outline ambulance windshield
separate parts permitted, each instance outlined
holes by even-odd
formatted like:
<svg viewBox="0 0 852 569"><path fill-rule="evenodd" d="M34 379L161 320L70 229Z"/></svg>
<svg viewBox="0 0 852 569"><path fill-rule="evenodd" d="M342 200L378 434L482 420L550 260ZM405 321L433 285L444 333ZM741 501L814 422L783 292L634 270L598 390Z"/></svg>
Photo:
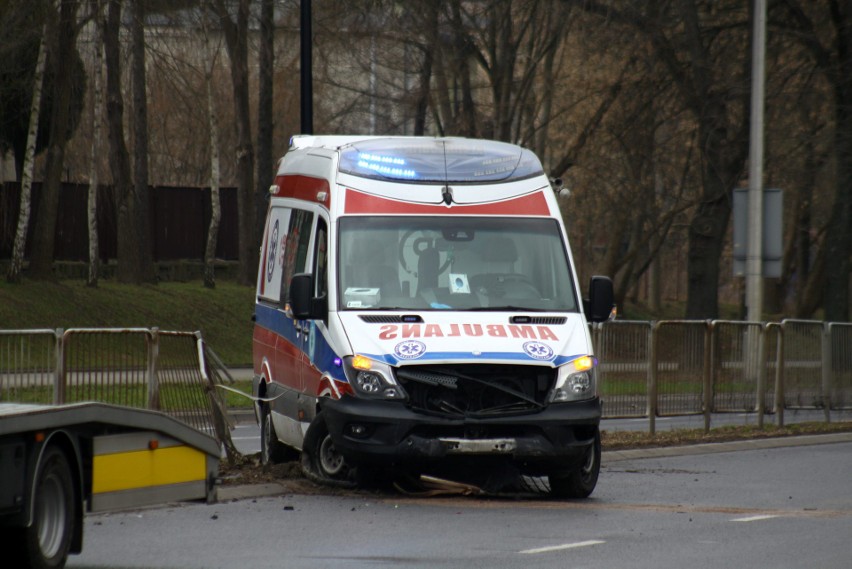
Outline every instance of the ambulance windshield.
<svg viewBox="0 0 852 569"><path fill-rule="evenodd" d="M537 157L530 151L514 145L493 141L472 140L460 138L397 138L393 139L371 139L355 143L341 151L339 167L340 172L368 178L408 182L478 183L517 180L543 174L543 169Z"/></svg>
<svg viewBox="0 0 852 569"><path fill-rule="evenodd" d="M566 251L557 222L553 219L436 217L353 217L340 218L339 242L339 306L341 310L429 310L578 311L578 304Z"/></svg>

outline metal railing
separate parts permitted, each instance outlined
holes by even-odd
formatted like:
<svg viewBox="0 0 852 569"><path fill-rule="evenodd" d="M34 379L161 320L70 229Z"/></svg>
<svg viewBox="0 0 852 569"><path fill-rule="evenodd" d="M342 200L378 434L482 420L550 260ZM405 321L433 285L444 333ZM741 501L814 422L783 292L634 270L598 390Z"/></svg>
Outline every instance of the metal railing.
<svg viewBox="0 0 852 569"><path fill-rule="evenodd" d="M223 446L230 459L237 455L230 437L229 419L217 384L234 383L226 371L211 372L210 359L218 360L197 332L162 331L156 328L74 328L50 330L0 330L0 401L47 404L58 404L91 401L160 411L214 437Z"/></svg>
<svg viewBox="0 0 852 569"><path fill-rule="evenodd" d="M678 320L653 322L617 320L591 326L596 355L599 361L598 376L605 418L648 417L650 432L654 431L656 417L679 415L703 415L705 428L709 430L712 413L756 412L758 425L763 425L764 413L774 413L777 425L784 425L784 409L821 409L827 422L833 409L852 409L852 324L794 320L771 323ZM216 437L230 455L236 452L230 440L228 417L217 386L233 382L226 367L205 344L199 333L161 331L155 328L101 329L78 329L0 331L0 400L52 404L91 400L162 411Z"/></svg>
<svg viewBox="0 0 852 569"><path fill-rule="evenodd" d="M599 363L598 376L605 418L648 417L650 432L655 431L655 417L678 415L703 414L707 431L713 413L755 412L761 427L766 413L775 413L777 423L783 426L785 409L821 409L827 422L832 410L852 409L852 324L796 320L768 323L732 321L671 321L643 322L618 320L592 325L592 334Z"/></svg>

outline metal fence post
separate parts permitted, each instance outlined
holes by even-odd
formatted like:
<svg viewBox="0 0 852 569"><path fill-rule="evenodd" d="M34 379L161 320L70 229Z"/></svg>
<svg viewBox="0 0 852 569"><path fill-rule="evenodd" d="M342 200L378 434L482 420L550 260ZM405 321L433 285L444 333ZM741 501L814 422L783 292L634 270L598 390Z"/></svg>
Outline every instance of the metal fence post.
<svg viewBox="0 0 852 569"><path fill-rule="evenodd" d="M657 357L658 351L657 340L658 336L657 331L659 322L654 322L649 329L650 338L649 343L648 387L647 388L648 395L647 406L647 412L649 420L649 434L655 434L655 420L657 412Z"/></svg>
<svg viewBox="0 0 852 569"><path fill-rule="evenodd" d="M66 399L66 378L64 360L64 331L61 327L55 330L55 361L54 384L54 394L53 403L56 405L64 404Z"/></svg>
<svg viewBox="0 0 852 569"><path fill-rule="evenodd" d="M228 425L228 415L225 405L215 387L208 365L206 354L206 345L200 332L195 332L199 370L212 410L213 427L218 441L222 444L229 462L233 463L240 454L232 442Z"/></svg>
<svg viewBox="0 0 852 569"><path fill-rule="evenodd" d="M153 327L146 335L148 342L147 380L148 388L148 408L152 410L160 410L159 391L159 385L157 372L157 368L159 357L159 328Z"/></svg>
<svg viewBox="0 0 852 569"><path fill-rule="evenodd" d="M765 397L766 387L766 354L767 350L766 341L766 327L761 325L759 330L758 343L758 359L757 392L757 422L759 430L764 428Z"/></svg>
<svg viewBox="0 0 852 569"><path fill-rule="evenodd" d="M822 400L825 418L826 423L830 423L832 373L831 369L832 365L832 350L830 332L830 327L828 323L824 323L821 337L822 351L822 375L821 379L822 391Z"/></svg>
<svg viewBox="0 0 852 569"><path fill-rule="evenodd" d="M785 379L784 372L785 346L784 333L785 329L783 323L778 324L779 330L777 340L776 369L775 384L775 401L776 425L780 428L784 428L785 396Z"/></svg>
<svg viewBox="0 0 852 569"><path fill-rule="evenodd" d="M710 431L712 411L713 390L712 355L712 337L714 330L713 321L705 320L704 337L703 372L703 402L704 430L706 434Z"/></svg>

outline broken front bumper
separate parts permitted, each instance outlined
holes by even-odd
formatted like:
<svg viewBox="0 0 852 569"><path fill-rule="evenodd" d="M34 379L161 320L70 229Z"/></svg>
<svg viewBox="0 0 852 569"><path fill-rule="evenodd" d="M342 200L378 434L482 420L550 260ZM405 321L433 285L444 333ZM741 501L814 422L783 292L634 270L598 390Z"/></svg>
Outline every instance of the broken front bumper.
<svg viewBox="0 0 852 569"><path fill-rule="evenodd" d="M598 398L580 402L554 404L534 413L509 416L451 418L417 413L398 402L376 401L345 396L339 400L324 399L321 404L326 423L337 450L354 463L387 463L416 465L467 457L501 457L515 463L525 474L546 474L574 468L594 442L601 416L601 404Z"/></svg>

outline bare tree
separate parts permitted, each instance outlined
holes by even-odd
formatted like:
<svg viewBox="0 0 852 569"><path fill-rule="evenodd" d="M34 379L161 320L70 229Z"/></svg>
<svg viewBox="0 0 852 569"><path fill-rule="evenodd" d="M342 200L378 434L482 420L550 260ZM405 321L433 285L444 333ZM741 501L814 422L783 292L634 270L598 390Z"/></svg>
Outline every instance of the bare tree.
<svg viewBox="0 0 852 569"><path fill-rule="evenodd" d="M30 212L30 202L36 139L38 128L43 81L46 59L47 24L45 23L39 47L37 62L33 79L32 99L30 109L30 117L22 176L19 216L10 266L7 278L10 283L20 283Z"/></svg>
<svg viewBox="0 0 852 569"><path fill-rule="evenodd" d="M54 89L54 103L51 114L50 140L47 152L46 171L37 214L34 220L34 231L29 276L38 279L54 279L53 268L56 224L58 213L61 178L64 170L64 161L68 132L73 126L71 102L75 79L84 80L73 76L73 62L76 55L77 19L78 1L66 0L59 4L59 15L55 34L48 33L48 37L56 36L56 40L51 51L51 59L55 78Z"/></svg>
<svg viewBox="0 0 852 569"><path fill-rule="evenodd" d="M213 76L219 49L213 50L210 44L206 13L202 15L202 32L205 51L209 64L205 70L205 82L207 90L207 102L210 143L210 184L211 206L211 218L208 230L205 252L203 285L208 288L215 288L215 257L218 233L221 218L220 195L220 167L219 134L218 122L213 91Z"/></svg>
<svg viewBox="0 0 852 569"><path fill-rule="evenodd" d="M265 219L268 190L274 178L273 141L273 131L275 126L273 122L274 80L274 57L275 23L274 19L275 5L274 0L261 0L258 79L257 128L257 159L256 170L257 190L255 194L256 200L256 219ZM256 223L255 242L260 243L262 239L263 227L262 223Z"/></svg>
<svg viewBox="0 0 852 569"><path fill-rule="evenodd" d="M132 280L140 282L156 283L155 270L153 258L149 209L149 164L148 111L146 79L146 57L145 32L146 0L131 0L131 80L133 108L133 135L134 139L133 152L134 161L133 174L133 191L129 198L133 200L132 208L136 219L134 230L138 242L139 252L136 262L140 263Z"/></svg>
<svg viewBox="0 0 852 569"><path fill-rule="evenodd" d="M686 318L716 318L719 314L718 296L721 258L731 211L731 193L742 175L748 152L748 119L750 54L748 38L748 14L740 2L729 1L708 4L694 0L671 1L650 3L642 1L616 2L589 0L568 0L573 4L610 21L627 27L648 43L657 59L666 67L695 123L702 173L701 198L690 221L688 263Z"/></svg>
<svg viewBox="0 0 852 569"><path fill-rule="evenodd" d="M236 13L232 19L229 9L232 3L221 0L214 0L212 7L224 32L226 47L229 55L234 102L234 117L237 136L236 161L237 166L239 246L239 268L238 281L242 284L251 284L255 279L259 253L256 239L255 216L254 150L252 141L249 99L248 50L247 40L248 32L249 0L239 0L236 4Z"/></svg>
<svg viewBox="0 0 852 569"><path fill-rule="evenodd" d="M139 270L141 266L141 246L136 214L134 190L131 179L130 159L124 136L124 104L121 86L121 48L119 36L121 27L122 0L108 0L107 22L104 31L104 47L107 76L106 84L108 128L110 145L109 153L116 206L116 216L118 228L117 249L117 267L116 276L119 282L132 283L142 282L142 276Z"/></svg>
<svg viewBox="0 0 852 569"><path fill-rule="evenodd" d="M94 35L94 74L92 91L93 97L92 124L92 139L89 170L89 184L87 216L89 247L89 266L87 280L88 286L97 287L99 276L99 249L97 216L98 200L99 174L98 164L100 157L101 129L103 106L102 79L103 55L102 36L101 31L103 27L102 16L103 5L101 0L96 0L92 7L93 11Z"/></svg>
<svg viewBox="0 0 852 569"><path fill-rule="evenodd" d="M803 3L797 0L787 0L779 3L776 14L783 19L782 25L807 48L817 67L829 83L834 115L833 151L834 155L834 201L825 236L825 242L820 254L826 256L818 261L821 267L831 264L830 270L825 270L822 292L825 319L836 321L849 321L852 317L850 313L850 277L852 273L852 5L848 2L833 2Z"/></svg>

